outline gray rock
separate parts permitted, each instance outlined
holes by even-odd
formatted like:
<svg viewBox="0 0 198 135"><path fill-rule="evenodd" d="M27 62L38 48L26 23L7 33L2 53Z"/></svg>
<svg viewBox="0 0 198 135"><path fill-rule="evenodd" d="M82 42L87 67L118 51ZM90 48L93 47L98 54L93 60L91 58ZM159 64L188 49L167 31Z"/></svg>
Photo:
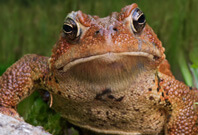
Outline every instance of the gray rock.
<svg viewBox="0 0 198 135"><path fill-rule="evenodd" d="M29 124L23 121L21 121L12 117L5 115L1 113L0 114L0 135L52 135L45 131L44 130L42 127L38 126L36 127Z"/></svg>

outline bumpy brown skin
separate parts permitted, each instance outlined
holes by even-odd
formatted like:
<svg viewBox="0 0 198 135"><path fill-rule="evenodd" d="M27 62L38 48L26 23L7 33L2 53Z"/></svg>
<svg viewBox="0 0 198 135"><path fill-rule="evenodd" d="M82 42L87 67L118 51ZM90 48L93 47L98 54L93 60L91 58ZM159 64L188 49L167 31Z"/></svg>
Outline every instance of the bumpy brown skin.
<svg viewBox="0 0 198 135"><path fill-rule="evenodd" d="M47 77L49 73L48 62L48 57L39 56L34 54L32 55L26 55L14 64L9 68L6 71L1 77L0 80L0 108L1 112L9 113L11 115L17 115L13 108L16 109L16 105L22 100L26 97L28 96L36 89L44 87L44 83L45 77ZM10 109L6 111L5 107Z"/></svg>
<svg viewBox="0 0 198 135"><path fill-rule="evenodd" d="M167 126L168 134L173 135L180 134L184 134L189 135L187 134L192 134L194 135L198 133L198 127L196 126L197 122L197 112L195 112L195 104L193 103L197 102L197 94L194 92L198 90L187 86L183 83L173 79L172 77L167 77L166 75L160 74L159 75L159 85L163 94L162 99L163 100L166 102L170 102L170 106L166 108L170 109L171 113L169 120L169 122Z"/></svg>
<svg viewBox="0 0 198 135"><path fill-rule="evenodd" d="M119 14L115 12L105 18L101 18L84 14L80 11L71 13L70 17L74 19L79 25L81 29L81 35L74 41L70 42L62 31L58 41L53 49L51 58L35 55L26 55L10 67L6 71L0 78L0 112L13 116L17 116L16 107L19 102L32 93L35 89L42 88L47 90L51 93L53 108L57 111L70 122L84 128L97 132L109 134L130 134L134 133L149 134L157 134L164 129L165 134L172 135L184 134L185 135L194 135L198 134L198 129L197 122L198 112L194 102L198 102L198 90L187 86L183 83L176 80L170 70L170 66L164 55L164 48L154 32L147 24L140 33L134 33L131 29L131 15L134 9L138 7L136 3L123 8Z"/></svg>

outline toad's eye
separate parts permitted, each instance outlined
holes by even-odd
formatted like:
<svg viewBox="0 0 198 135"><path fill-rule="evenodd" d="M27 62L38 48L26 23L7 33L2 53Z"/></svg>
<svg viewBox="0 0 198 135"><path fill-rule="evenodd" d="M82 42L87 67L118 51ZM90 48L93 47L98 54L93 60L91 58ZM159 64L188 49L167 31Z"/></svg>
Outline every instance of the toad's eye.
<svg viewBox="0 0 198 135"><path fill-rule="evenodd" d="M67 17L63 25L63 32L65 35L66 39L72 42L73 41L75 41L79 39L80 34L80 30L79 26L76 21L71 18L68 17L68 19Z"/></svg>
<svg viewBox="0 0 198 135"><path fill-rule="evenodd" d="M132 24L131 22L132 29L134 32L135 33L140 33L143 29L146 23L145 15L144 14L139 8L135 8L132 12Z"/></svg>

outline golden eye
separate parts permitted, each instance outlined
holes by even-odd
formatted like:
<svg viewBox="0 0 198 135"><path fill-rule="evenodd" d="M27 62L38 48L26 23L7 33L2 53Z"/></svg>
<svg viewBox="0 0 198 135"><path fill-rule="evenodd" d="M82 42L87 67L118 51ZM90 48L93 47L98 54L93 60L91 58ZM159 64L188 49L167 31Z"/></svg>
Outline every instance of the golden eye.
<svg viewBox="0 0 198 135"><path fill-rule="evenodd" d="M63 31L65 35L66 38L70 41L77 41L75 40L79 39L80 34L80 30L79 26L76 21L69 17L67 17L63 25Z"/></svg>
<svg viewBox="0 0 198 135"><path fill-rule="evenodd" d="M146 23L145 15L144 14L139 8L135 8L132 12L132 21L131 25L132 29L134 32L135 33L140 33L143 29Z"/></svg>

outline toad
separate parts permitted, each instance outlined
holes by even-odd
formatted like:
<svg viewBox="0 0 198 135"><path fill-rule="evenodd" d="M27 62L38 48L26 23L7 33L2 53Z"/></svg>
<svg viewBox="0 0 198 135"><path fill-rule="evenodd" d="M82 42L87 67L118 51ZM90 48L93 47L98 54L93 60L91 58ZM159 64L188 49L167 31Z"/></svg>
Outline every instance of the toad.
<svg viewBox="0 0 198 135"><path fill-rule="evenodd" d="M198 93L197 89L186 86L185 84L175 79L170 70L169 62L165 59L164 49L161 42L148 24L146 24L146 20L143 12L139 9L137 4L133 4L122 8L121 12L113 12L109 16L102 18L85 14L80 11L69 13L64 21L60 36L52 51L51 57L46 57L33 54L26 55L6 70L0 78L0 112L13 116L17 115L15 109L18 103L31 94L34 90L42 88L48 91L51 96L52 108L58 112L69 122L79 127L84 128L97 133L108 134L130 135L135 134L158 134L163 130L166 135L193 135L198 134L197 118L198 114L195 107L195 103L198 102Z"/></svg>

